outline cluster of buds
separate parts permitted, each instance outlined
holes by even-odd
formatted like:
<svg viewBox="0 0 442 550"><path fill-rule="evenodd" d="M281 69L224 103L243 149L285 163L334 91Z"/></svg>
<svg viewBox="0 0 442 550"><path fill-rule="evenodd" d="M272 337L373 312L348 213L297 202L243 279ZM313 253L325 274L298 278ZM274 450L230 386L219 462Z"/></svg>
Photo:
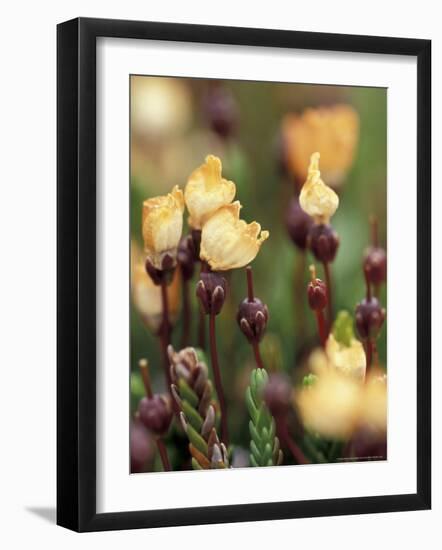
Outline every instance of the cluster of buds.
<svg viewBox="0 0 442 550"><path fill-rule="evenodd" d="M251 344L258 344L263 338L269 317L267 305L263 303L260 299L255 297L253 290L252 268L249 265L246 270L248 285L248 297L246 298L240 303L237 314L237 321L241 330Z"/></svg>
<svg viewBox="0 0 442 550"><path fill-rule="evenodd" d="M180 411L181 424L189 439L189 450L192 457L192 462L194 469L227 468L229 464L226 447L218 438L216 427L216 411L217 405L212 396L212 385L208 377L207 365L199 360L195 350L189 347L177 352L169 345L169 357L171 366L172 394Z"/></svg>

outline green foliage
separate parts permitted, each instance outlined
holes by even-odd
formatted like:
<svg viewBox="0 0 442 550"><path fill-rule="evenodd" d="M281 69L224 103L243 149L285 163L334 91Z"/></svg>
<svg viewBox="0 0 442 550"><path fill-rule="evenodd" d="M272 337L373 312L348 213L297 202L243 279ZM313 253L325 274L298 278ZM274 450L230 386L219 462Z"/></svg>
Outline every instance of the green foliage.
<svg viewBox="0 0 442 550"><path fill-rule="evenodd" d="M250 417L249 427L251 439L250 444L250 461L252 466L260 466L260 467L281 465L283 456L276 433L276 424L263 399L263 392L268 380L267 372L263 369L254 369L251 374L250 385L246 391L246 401Z"/></svg>
<svg viewBox="0 0 442 550"><path fill-rule="evenodd" d="M338 342L345 346L349 347L354 336L353 325L353 319L351 315L345 309L339 312L333 325L332 333L337 342Z"/></svg>

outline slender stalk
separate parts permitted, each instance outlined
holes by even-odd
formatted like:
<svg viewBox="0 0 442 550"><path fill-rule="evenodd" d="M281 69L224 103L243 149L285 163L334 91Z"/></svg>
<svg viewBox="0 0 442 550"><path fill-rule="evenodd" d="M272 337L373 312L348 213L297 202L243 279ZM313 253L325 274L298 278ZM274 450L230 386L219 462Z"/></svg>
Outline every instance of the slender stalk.
<svg viewBox="0 0 442 550"><path fill-rule="evenodd" d="M263 362L260 352L259 345L257 342L253 342L252 345L256 363L258 368L263 369L265 368Z"/></svg>
<svg viewBox="0 0 442 550"><path fill-rule="evenodd" d="M328 333L333 322L333 315L332 292L332 288L331 271L330 262L324 262L323 264L325 279L327 290L327 295L328 301L327 305L328 319L327 333Z"/></svg>
<svg viewBox="0 0 442 550"><path fill-rule="evenodd" d="M373 352L373 344L372 340L369 338L365 341L364 350L365 348L366 360L366 380L371 368L372 364Z"/></svg>
<svg viewBox="0 0 442 550"><path fill-rule="evenodd" d="M200 304L199 309L199 313L198 336L198 346L203 350L205 350L206 346L206 315L203 308L201 304Z"/></svg>
<svg viewBox="0 0 442 550"><path fill-rule="evenodd" d="M218 359L216 339L216 334L215 321L216 315L212 312L209 317L209 333L210 345L211 361L214 377L215 386L220 405L221 413L221 438L224 444L228 446L229 442L226 405L222 384L221 374Z"/></svg>
<svg viewBox="0 0 442 550"><path fill-rule="evenodd" d="M248 297L248 301L253 303L254 299L254 294L253 279L253 275L251 266L247 266L246 269L247 281Z"/></svg>
<svg viewBox="0 0 442 550"><path fill-rule="evenodd" d="M170 373L168 351L168 347L170 343L170 339L171 327L169 319L169 310L168 301L167 284L164 279L161 283L161 290L162 304L163 318L159 334L163 357L163 368L165 373L166 381L169 392L171 391L170 388L172 382Z"/></svg>
<svg viewBox="0 0 442 550"><path fill-rule="evenodd" d="M141 374L146 394L149 399L153 397L153 393L151 383L149 368L149 362L145 359L141 359L139 362L139 367ZM164 471L170 471L171 469L166 446L161 438L157 436L156 441L157 446L163 466Z"/></svg>
<svg viewBox="0 0 442 550"><path fill-rule="evenodd" d="M323 311L321 310L315 310L316 317L318 330L319 335L322 347L325 349L328 336L328 333L327 326Z"/></svg>
<svg viewBox="0 0 442 550"><path fill-rule="evenodd" d="M149 366L147 359L141 359L138 363L143 382L147 398L152 398L153 394L150 377Z"/></svg>
<svg viewBox="0 0 442 550"><path fill-rule="evenodd" d="M304 341L306 337L306 324L303 319L305 310L305 302L304 298L305 294L305 275L307 255L304 250L300 250L296 256L294 271L294 311L299 313L301 321L298 327L298 333L299 341Z"/></svg>
<svg viewBox="0 0 442 550"><path fill-rule="evenodd" d="M183 279L182 293L183 301L183 327L181 341L181 348L187 347L189 343L189 338L191 327L191 311L190 306L189 285L189 281Z"/></svg>
<svg viewBox="0 0 442 550"><path fill-rule="evenodd" d="M370 218L371 234L371 238L373 247L377 248L379 243L378 240L378 226L377 219L373 214Z"/></svg>
<svg viewBox="0 0 442 550"><path fill-rule="evenodd" d="M289 432L287 423L285 419L281 418L277 420L277 431L280 438L282 442L289 450L298 464L309 464L310 462L306 457L300 448L293 439Z"/></svg>
<svg viewBox="0 0 442 550"><path fill-rule="evenodd" d="M156 442L157 446L163 466L164 471L171 471L171 467L170 464L166 447L164 442L161 438L157 438Z"/></svg>

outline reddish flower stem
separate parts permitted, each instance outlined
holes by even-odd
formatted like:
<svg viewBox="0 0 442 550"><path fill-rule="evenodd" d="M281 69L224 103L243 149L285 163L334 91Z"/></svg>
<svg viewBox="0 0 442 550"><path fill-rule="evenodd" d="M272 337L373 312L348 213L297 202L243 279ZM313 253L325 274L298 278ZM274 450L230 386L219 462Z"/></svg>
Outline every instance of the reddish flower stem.
<svg viewBox="0 0 442 550"><path fill-rule="evenodd" d="M377 219L373 214L370 218L371 234L372 243L373 247L377 248L379 243L378 240L378 226Z"/></svg>
<svg viewBox="0 0 442 550"><path fill-rule="evenodd" d="M198 337L198 346L203 350L205 350L206 346L206 315L201 304L200 303L199 312Z"/></svg>
<svg viewBox="0 0 442 550"><path fill-rule="evenodd" d="M289 432L287 423L285 419L281 418L277 420L277 431L280 438L285 447L287 447L291 453L298 464L309 464L310 462L305 456L300 448L293 439Z"/></svg>
<svg viewBox="0 0 442 550"><path fill-rule="evenodd" d="M168 456L167 450L165 444L161 438L157 438L156 442L157 446L163 466L164 471L171 471L171 468Z"/></svg>
<svg viewBox="0 0 442 550"><path fill-rule="evenodd" d="M328 320L327 327L327 337L333 322L333 315L332 292L332 287L330 262L323 262L324 273L325 277L325 281L327 289L327 307L328 317L327 322Z"/></svg>
<svg viewBox="0 0 442 550"><path fill-rule="evenodd" d="M163 318L159 334L163 357L163 365L168 391L171 391L170 387L172 382L171 378L168 351L168 347L170 343L170 339L171 327L169 319L169 310L168 301L167 284L165 280L162 280L161 285L162 306Z"/></svg>
<svg viewBox="0 0 442 550"><path fill-rule="evenodd" d="M221 374L218 359L216 339L216 333L215 322L216 314L211 313L209 317L209 331L210 347L212 370L213 370L215 386L220 405L221 413L221 438L224 444L228 446L229 442L227 418L227 412L225 399L222 384Z"/></svg>
<svg viewBox="0 0 442 550"><path fill-rule="evenodd" d="M252 345L253 350L255 358L256 363L258 368L262 369L266 368L264 366L260 352L259 345L257 342L253 342Z"/></svg>
<svg viewBox="0 0 442 550"><path fill-rule="evenodd" d="M373 343L371 339L367 339L364 346L366 357L366 379L367 381L367 376L371 370L373 354Z"/></svg>
<svg viewBox="0 0 442 550"><path fill-rule="evenodd" d="M149 366L148 361L145 359L141 359L139 362L139 367L143 382L147 398L152 398L153 394L150 377Z"/></svg>
<svg viewBox="0 0 442 550"><path fill-rule="evenodd" d="M321 343L323 348L325 349L328 336L328 332L326 322L324 315L323 310L316 309L315 311L317 323L318 331Z"/></svg>
<svg viewBox="0 0 442 550"><path fill-rule="evenodd" d="M249 303L254 301L254 294L253 279L253 275L251 266L247 266L246 271L247 279L248 299Z"/></svg>
<svg viewBox="0 0 442 550"><path fill-rule="evenodd" d="M189 281L183 279L182 293L183 301L183 325L181 341L181 348L185 348L189 343L189 338L191 327L191 311L190 306L189 285Z"/></svg>
<svg viewBox="0 0 442 550"><path fill-rule="evenodd" d="M150 377L149 366L148 361L144 359L139 361L139 366L145 390L146 395L149 399L153 397L153 394ZM159 436L156 440L157 446L163 466L164 471L170 471L171 469L166 446Z"/></svg>

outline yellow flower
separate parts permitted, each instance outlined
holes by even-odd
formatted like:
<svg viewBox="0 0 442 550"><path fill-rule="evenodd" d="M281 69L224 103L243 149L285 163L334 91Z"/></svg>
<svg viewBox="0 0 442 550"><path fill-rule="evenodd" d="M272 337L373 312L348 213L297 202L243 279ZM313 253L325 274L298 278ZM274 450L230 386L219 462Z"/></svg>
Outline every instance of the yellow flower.
<svg viewBox="0 0 442 550"><path fill-rule="evenodd" d="M189 221L189 225L194 229L201 229L205 222L213 214L221 207L230 204L235 196L236 191L236 187L234 183L221 177L222 167L220 159L212 154L206 157L205 163L196 169L189 177L184 193L185 200L187 208L190 214Z"/></svg>
<svg viewBox="0 0 442 550"><path fill-rule="evenodd" d="M131 243L131 290L133 302L141 317L146 326L154 333L157 333L161 324L163 315L162 310L162 303L161 290L160 286L154 284L146 272L142 255L138 247L135 243ZM180 282L179 269L175 271L171 284L167 286L169 313L169 320L172 324L177 320L180 298Z"/></svg>
<svg viewBox="0 0 442 550"><path fill-rule="evenodd" d="M335 188L342 184L348 171L352 164L359 136L359 117L357 113L351 106L342 104L329 107L310 108L305 110L301 115L291 114L286 116L283 122L283 137L287 154L287 163L290 170L300 182L306 181L307 173L307 167L312 151L321 151L321 157L322 171L327 182Z"/></svg>
<svg viewBox="0 0 442 550"><path fill-rule="evenodd" d="M200 254L201 259L208 262L213 271L223 271L242 267L250 263L256 257L261 245L269 236L269 231L261 231L261 225L255 221L249 224L239 218L239 213L241 206L239 200L219 209L204 225L202 231Z"/></svg>
<svg viewBox="0 0 442 550"><path fill-rule="evenodd" d="M359 380L365 380L366 362L366 357L364 349L360 341L359 341L352 337L349 347L337 341L331 332L326 343L326 353L329 360L333 367L340 371L344 374L349 375Z"/></svg>
<svg viewBox="0 0 442 550"><path fill-rule="evenodd" d="M381 375L374 373L369 376L365 385L365 389L362 402L361 411L361 423L382 432L386 432L387 426L387 379L385 374Z"/></svg>
<svg viewBox="0 0 442 550"><path fill-rule="evenodd" d="M339 203L339 199L336 193L322 181L319 169L319 162L320 154L316 152L311 155L307 179L302 188L300 193L299 200L302 209L308 214L313 217L316 223L328 223L338 207Z"/></svg>
<svg viewBox="0 0 442 550"><path fill-rule="evenodd" d="M163 261L166 255L171 257L173 264L176 262L177 248L182 233L184 205L183 192L178 186L175 186L170 194L164 196L154 197L143 202L142 223L142 231L144 242L144 248L148 258L156 269L163 269Z"/></svg>
<svg viewBox="0 0 442 550"><path fill-rule="evenodd" d="M331 334L326 344L327 353L319 349L313 351L310 355L308 362L309 368L317 375L313 384L303 387L299 392L295 393L295 404L299 411L303 423L307 429L316 432L324 437L347 439L360 428L369 428L378 432L385 432L387 419L387 387L385 374L373 373L365 381L365 362L362 358L359 346L352 341L351 346L346 348L339 344Z"/></svg>
<svg viewBox="0 0 442 550"><path fill-rule="evenodd" d="M351 436L359 421L361 405L361 397L363 393L363 385L351 378L342 374L337 369L328 369L321 372L317 379L311 386L305 387L294 397L303 423L307 429L326 437L340 439L346 439Z"/></svg>

